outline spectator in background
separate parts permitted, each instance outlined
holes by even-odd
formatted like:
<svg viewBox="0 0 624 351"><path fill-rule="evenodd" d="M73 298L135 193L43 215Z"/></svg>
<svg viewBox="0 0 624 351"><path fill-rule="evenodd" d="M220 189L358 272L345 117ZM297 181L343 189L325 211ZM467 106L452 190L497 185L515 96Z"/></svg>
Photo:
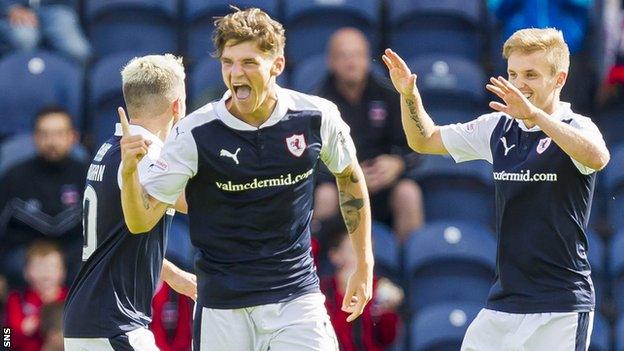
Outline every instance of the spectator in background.
<svg viewBox="0 0 624 351"><path fill-rule="evenodd" d="M371 200L372 214L374 219L391 225L401 240L423 224L423 214L421 192L416 182L404 176L414 166L415 154L411 153L401 131L400 108L398 95L379 81L371 72L370 51L369 43L363 33L353 28L343 28L334 33L330 40L328 48L328 63L330 74L318 91L318 95L335 103L340 111L345 122L349 125L365 177ZM317 188L315 196L315 215L317 219L324 220L336 215L338 211L338 194L334 184L321 177L321 183Z"/></svg>
<svg viewBox="0 0 624 351"><path fill-rule="evenodd" d="M84 65L91 56L91 48L80 26L77 11L77 0L0 0L0 34L8 44L17 50L35 50L43 40L53 49L73 58Z"/></svg>
<svg viewBox="0 0 624 351"><path fill-rule="evenodd" d="M515 31L526 28L546 28L551 27L562 31L569 48L571 64L566 87L562 92L562 99L571 102L575 110L583 114L590 114L594 107L594 99L598 86L598 68L599 64L592 59L591 50L587 50L591 44L588 40L590 13L594 0L563 0L553 1L531 0L488 0L488 5L494 15L503 24L503 41L510 37Z"/></svg>
<svg viewBox="0 0 624 351"><path fill-rule="evenodd" d="M86 164L71 158L68 154L79 138L73 126L71 116L62 108L50 107L39 112L35 120L34 133L37 155L9 169L0 180L0 269L4 270L11 286L23 284L21 273L24 262L24 249L36 239L46 238L55 241L64 251L70 273L68 278L71 280L79 268L82 249L82 212L81 195L85 185Z"/></svg>
<svg viewBox="0 0 624 351"><path fill-rule="evenodd" d="M65 275L65 267L62 253L57 245L50 242L36 241L29 246L26 255L26 264L24 268L24 276L28 284L26 289L13 291L9 296L7 304L7 317L5 325L12 329L12 346L15 350L28 351L40 351L45 343L44 335L41 331L42 307L57 303L62 304L67 294L67 289L64 285ZM46 328L51 325L46 323Z"/></svg>
<svg viewBox="0 0 624 351"><path fill-rule="evenodd" d="M344 225L339 230L329 235L327 253L329 260L335 269L334 275L321 280L321 289L326 297L326 306L340 345L340 349L344 351L380 351L393 344L397 337L400 321L397 311L403 300L403 293L401 289L385 278L374 278L372 303L367 305L359 319L360 323L350 323L346 322L347 313L341 310L341 304L349 275L355 270L356 262L356 257Z"/></svg>
<svg viewBox="0 0 624 351"><path fill-rule="evenodd" d="M153 332L156 344L161 351L190 351L192 344L192 329L193 301L189 297L179 294L163 281L156 292L152 302L153 313L150 328Z"/></svg>
<svg viewBox="0 0 624 351"><path fill-rule="evenodd" d="M62 326L63 318L63 303L58 302L43 306L41 313L41 334L44 341L41 351L64 351L64 346Z"/></svg>

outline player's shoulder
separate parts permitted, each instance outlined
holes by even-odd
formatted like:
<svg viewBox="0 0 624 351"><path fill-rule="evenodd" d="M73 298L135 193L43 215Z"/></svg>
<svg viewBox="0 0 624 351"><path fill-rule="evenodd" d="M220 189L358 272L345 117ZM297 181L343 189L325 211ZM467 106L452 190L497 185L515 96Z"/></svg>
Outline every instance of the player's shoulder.
<svg viewBox="0 0 624 351"><path fill-rule="evenodd" d="M330 112L337 111L337 106L332 102L324 98L314 95L304 93L289 89L281 88L283 93L291 102L291 108L295 110L316 110L321 111L324 115Z"/></svg>
<svg viewBox="0 0 624 351"><path fill-rule="evenodd" d="M188 132L197 127L211 122L217 120L218 116L215 110L216 102L210 102L194 111L185 117L178 121L174 127L174 132Z"/></svg>

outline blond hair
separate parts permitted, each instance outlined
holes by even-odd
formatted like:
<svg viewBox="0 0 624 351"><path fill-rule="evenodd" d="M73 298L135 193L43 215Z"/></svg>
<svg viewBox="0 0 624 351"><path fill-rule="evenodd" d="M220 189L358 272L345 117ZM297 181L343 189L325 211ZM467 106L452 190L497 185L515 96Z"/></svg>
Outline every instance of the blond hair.
<svg viewBox="0 0 624 351"><path fill-rule="evenodd" d="M513 52L518 51L524 54L530 54L534 52L541 51L546 52L546 59L551 66L551 73L554 75L560 72L568 72L570 62L569 55L570 57L569 49L564 40L563 33L557 29L551 28L540 29L536 28L529 28L516 31L505 43L503 47L503 58L508 59Z"/></svg>
<svg viewBox="0 0 624 351"><path fill-rule="evenodd" d="M130 115L140 115L155 116L163 113L172 102L179 98L180 89L184 90L184 84L185 74L182 59L170 54L163 55L151 55L133 58L121 71L122 78L124 99Z"/></svg>
<svg viewBox="0 0 624 351"><path fill-rule="evenodd" d="M212 38L216 50L213 54L214 57L220 58L223 52L224 47L231 41L231 45L235 45L247 41L256 41L260 50L273 56L284 54L285 40L285 31L282 25L278 22L271 18L268 14L257 8L251 8L243 10L234 7L235 11L223 17L218 18L215 22L215 30Z"/></svg>

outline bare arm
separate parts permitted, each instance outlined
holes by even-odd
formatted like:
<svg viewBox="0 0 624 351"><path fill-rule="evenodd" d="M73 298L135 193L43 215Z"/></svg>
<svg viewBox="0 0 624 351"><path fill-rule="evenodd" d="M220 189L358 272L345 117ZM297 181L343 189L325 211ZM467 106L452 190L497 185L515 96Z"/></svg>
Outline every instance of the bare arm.
<svg viewBox="0 0 624 351"><path fill-rule="evenodd" d="M498 102L490 102L490 107L498 111L503 112L515 118L524 120L539 126L543 132L547 135L570 157L585 166L595 170L599 170L605 167L609 161L610 157L609 152L603 140L601 139L592 138L586 131L580 130L566 123L552 118L544 111L538 108L528 101L519 90L504 78L499 77L490 79L490 84L486 85L487 89L495 94L505 102L505 104Z"/></svg>
<svg viewBox="0 0 624 351"><path fill-rule="evenodd" d="M336 180L339 193L340 208L357 257L357 268L349 280L342 306L343 311L351 313L347 320L349 322L353 321L362 313L365 306L372 296L372 284L374 260L372 252L371 233L371 216L369 199L363 173L356 160L342 172L336 175Z"/></svg>
<svg viewBox="0 0 624 351"><path fill-rule="evenodd" d="M197 299L197 288L196 277L195 275L182 270L169 261L164 258L161 275L161 279L164 281L176 291L181 294L185 295L195 300Z"/></svg>
<svg viewBox="0 0 624 351"><path fill-rule="evenodd" d="M128 121L123 109L119 107L118 111L123 132L122 138L120 142L121 146L122 160L122 182L121 197L122 207L126 224L131 233L135 234L147 232L153 228L162 217L167 209L170 205L161 202L153 198L144 190L139 181L137 167L138 163L147 153L149 143L142 136L136 135L130 135Z"/></svg>
<svg viewBox="0 0 624 351"><path fill-rule="evenodd" d="M449 154L443 144L439 128L425 111L422 100L416 85L416 75L411 73L409 68L402 58L390 49L386 49L385 53L382 58L389 71L391 79L395 88L401 94L401 118L408 145L414 150L420 153L433 154Z"/></svg>

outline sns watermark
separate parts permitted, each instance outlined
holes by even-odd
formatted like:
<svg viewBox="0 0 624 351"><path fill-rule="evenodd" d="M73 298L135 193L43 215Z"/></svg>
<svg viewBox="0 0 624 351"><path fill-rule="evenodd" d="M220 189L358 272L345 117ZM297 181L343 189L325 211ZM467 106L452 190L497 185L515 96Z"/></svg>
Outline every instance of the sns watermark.
<svg viewBox="0 0 624 351"><path fill-rule="evenodd" d="M7 349L11 347L11 328L5 327L3 327L3 336L2 341L3 347Z"/></svg>

